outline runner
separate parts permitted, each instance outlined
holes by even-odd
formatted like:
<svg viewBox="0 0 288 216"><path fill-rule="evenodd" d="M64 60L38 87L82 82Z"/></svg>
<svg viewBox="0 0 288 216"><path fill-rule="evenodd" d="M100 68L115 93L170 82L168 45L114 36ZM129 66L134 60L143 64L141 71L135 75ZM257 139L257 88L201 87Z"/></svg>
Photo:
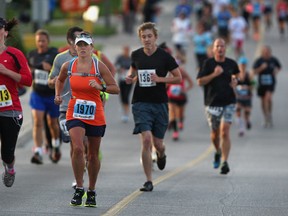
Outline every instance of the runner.
<svg viewBox="0 0 288 216"><path fill-rule="evenodd" d="M129 119L130 105L129 106L130 94L132 89L132 85L126 83L125 79L131 64L130 51L130 47L128 46L123 46L122 51L122 53L116 58L115 65L117 69L118 75L118 84L120 88L120 99L122 107L123 113L121 120L123 123L127 123Z"/></svg>
<svg viewBox="0 0 288 216"><path fill-rule="evenodd" d="M82 205L82 198L85 194L83 182L83 178L85 165L85 161L84 156L85 148L83 140L86 135L88 138L88 152L87 150L89 185L87 191L87 198L85 204L88 207L96 207L96 182L100 168L99 151L101 140L105 133L106 125L104 111L104 107L100 95L100 91L112 94L118 94L120 91L109 69L103 63L92 56L94 47L92 37L87 33L81 33L76 36L75 45L78 57L62 65L56 84L56 88L55 103L59 105L63 102L61 95L63 95L64 82L68 77L71 89L71 96L66 115L67 120L66 125L70 135L73 147L72 158L72 166L77 184L74 195L70 203L73 206L77 206Z"/></svg>
<svg viewBox="0 0 288 216"><path fill-rule="evenodd" d="M166 83L172 83L176 84L181 82L181 74L174 58L168 53L162 49L157 47L156 42L158 38L158 31L156 28L155 23L147 22L138 27L138 35L143 46L143 47L133 51L131 56L132 62L130 69L126 78L126 82L129 84L136 80L132 102L132 109L135 125L133 134L140 134L142 147L142 161L144 172L146 177L146 181L140 191L153 191L152 174L152 159L151 154L153 144L157 151L157 164L159 169L162 170L165 168L166 162L165 146L163 142L164 137L168 124L168 99L166 91ZM169 71L173 76L169 77L165 77Z"/></svg>
<svg viewBox="0 0 288 216"><path fill-rule="evenodd" d="M197 76L197 84L204 87L204 100L207 119L211 130L210 135L211 139L216 151L214 161L214 169L219 168L221 161L221 154L222 156L222 162L220 174L228 174L230 170L228 163L228 159L231 146L230 133L230 127L233 120L233 115L235 111L235 107L236 99L234 91L237 83L237 74L240 72L237 63L233 60L225 56L226 50L225 40L217 37L213 44L214 57L206 60L203 66Z"/></svg>
<svg viewBox="0 0 288 216"><path fill-rule="evenodd" d="M184 126L185 112L185 108L188 101L188 99L187 92L192 89L193 85L193 83L192 79L184 67L186 63L186 59L184 56L180 55L176 55L176 58L175 56L176 61L179 65L180 73L181 71L182 80L180 84L168 84L167 87L167 93L169 101L168 106L169 104L169 128L173 128L173 132L172 137L175 142L179 139L179 130L183 130Z"/></svg>
<svg viewBox="0 0 288 216"><path fill-rule="evenodd" d="M49 75L48 82L49 87L53 89L55 88L55 83L60 72L61 66L67 61L71 60L77 56L77 53L75 49L75 41L76 35L80 34L84 30L81 28L76 26L68 29L66 36L66 38L69 49L67 49L57 55L54 60L51 71ZM68 79L64 82L64 87L62 96L63 102L60 104L59 109L60 113L59 118L60 127L62 135L62 139L64 143L68 143L71 141L70 138L69 133L66 127L66 113L69 101L71 97L70 89L70 85L69 84ZM72 159L72 157L73 147L71 143L70 145L70 155ZM72 188L74 188L75 190L76 185L76 181L72 181ZM84 146L87 146L87 139L84 139L86 145Z"/></svg>
<svg viewBox="0 0 288 216"><path fill-rule="evenodd" d="M60 147L60 130L58 121L59 113L59 107L54 104L54 97L55 93L54 89L50 89L48 86L48 77L55 57L58 53L57 48L49 47L50 38L49 34L46 30L40 29L36 31L35 36L36 49L29 52L27 58L32 72L33 78L33 89L31 93L30 101L30 105L32 109L33 127L33 136L34 144L33 155L31 159L31 163L39 164L43 164L43 131L45 123L44 118L47 118L47 125L52 138L51 142L52 146L50 153L50 157L53 162L56 163L60 160L61 156Z"/></svg>
<svg viewBox="0 0 288 216"><path fill-rule="evenodd" d="M245 128L249 130L251 129L251 124L250 117L252 105L252 98L253 82L253 78L252 74L247 71L248 60L244 55L240 57L238 61L238 65L240 70L238 83L236 87L236 101L237 99L236 108L236 116L235 120L236 124L238 127L238 134L240 137L244 135L245 131Z"/></svg>
<svg viewBox="0 0 288 216"><path fill-rule="evenodd" d="M255 75L258 75L258 82L257 93L258 95L261 99L261 106L264 118L264 122L263 125L265 128L269 128L273 127L272 112L273 102L272 97L273 99L273 92L275 91L276 83L276 77L279 72L281 69L281 65L279 61L276 57L272 56L272 52L271 47L270 47L266 45L262 48L261 55L260 57L256 59L253 65L253 71Z"/></svg>
<svg viewBox="0 0 288 216"><path fill-rule="evenodd" d="M14 183L16 171L15 170L15 150L18 137L23 121L23 114L20 99L19 100L17 85L31 86L32 82L32 76L26 59L23 53L19 50L13 47L4 45L6 38L10 36L10 32L17 24L17 20L14 18L8 21L0 17L0 127L1 149L1 158L3 162L4 171L2 177L3 182L6 187L11 187Z"/></svg>

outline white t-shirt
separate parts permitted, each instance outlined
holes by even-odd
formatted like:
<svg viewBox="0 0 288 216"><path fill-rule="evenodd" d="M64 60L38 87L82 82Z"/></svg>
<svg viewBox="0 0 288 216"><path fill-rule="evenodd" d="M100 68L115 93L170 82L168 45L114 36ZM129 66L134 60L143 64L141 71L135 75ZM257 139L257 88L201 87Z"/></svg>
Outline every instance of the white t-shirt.
<svg viewBox="0 0 288 216"><path fill-rule="evenodd" d="M178 17L175 17L172 24L172 29L171 29L173 34L172 41L175 43L184 44L188 44L192 35L192 31L190 19L188 18L182 19Z"/></svg>

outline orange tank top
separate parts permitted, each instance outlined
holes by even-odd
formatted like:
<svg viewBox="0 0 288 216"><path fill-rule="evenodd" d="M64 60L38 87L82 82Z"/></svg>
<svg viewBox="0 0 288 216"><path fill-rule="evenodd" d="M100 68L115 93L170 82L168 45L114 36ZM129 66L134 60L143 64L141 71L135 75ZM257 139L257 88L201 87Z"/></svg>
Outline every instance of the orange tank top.
<svg viewBox="0 0 288 216"><path fill-rule="evenodd" d="M98 61L92 61L93 63L90 72L88 76L82 76L78 74L85 74L76 72L77 68L78 58L74 59L72 62L71 69L69 77L70 81L71 93L72 96L69 102L67 111L66 116L66 120L78 119L86 123L91 125L98 126L106 125L105 116L103 105L100 96L100 91L94 88L89 85L89 80L95 79L97 83L102 84L98 77L96 77L97 72L99 75L98 66Z"/></svg>

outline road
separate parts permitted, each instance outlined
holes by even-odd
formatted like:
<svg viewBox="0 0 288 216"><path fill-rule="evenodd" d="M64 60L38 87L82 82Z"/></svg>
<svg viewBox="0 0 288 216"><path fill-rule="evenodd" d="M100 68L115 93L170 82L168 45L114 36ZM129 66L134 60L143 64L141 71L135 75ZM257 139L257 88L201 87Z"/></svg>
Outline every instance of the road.
<svg viewBox="0 0 288 216"><path fill-rule="evenodd" d="M28 93L22 99L25 120L20 135L18 146L16 150L16 179L12 188L7 188L0 183L0 215L11 216L90 215L108 215L135 216L150 215L161 216L165 215L202 216L253 216L257 215L266 216L288 216L288 173L287 169L288 161L287 133L288 119L285 109L288 105L288 100L284 98L287 91L288 76L287 48L288 38L279 40L276 22L273 27L270 31L263 31L263 38L258 42L248 39L244 47L249 59L249 67L251 67L253 60L259 53L259 48L264 44L272 45L273 53L281 60L283 68L278 77L277 89L274 95L274 127L270 129L263 128L259 97L253 97L252 130L247 132L244 137L238 137L235 125L232 126L232 146L230 160L231 171L227 176L220 175L218 170L212 169L213 149L210 144L209 131L204 114L202 89L196 85L189 94L189 101L186 114L185 127L181 133L179 142L172 141L172 132L167 132L165 142L167 149L167 165L164 171L160 171L156 168L153 173L154 183L154 190L150 193L143 193L139 191L145 179L140 162L140 144L139 137L132 135L133 126L132 115L128 124L120 123L121 111L118 96L111 96L106 106L107 130L101 146L103 154L102 164L97 185L97 208L74 207L68 206L73 194L71 186L73 175L70 163L69 150L69 145L63 143L62 150L62 158L57 165L50 162L46 154L43 165L35 165L30 163L32 143L31 136L31 123ZM112 61L120 52L123 44L129 43L132 49L140 46L136 35L130 36L120 34L114 37L95 39L100 43L104 43L104 52ZM171 34L169 29L172 19L172 12L176 1L167 0L158 21L160 34L158 42L167 41L171 46ZM196 84L195 60L193 54L193 46L191 43L188 55L187 69ZM87 176L85 176L85 186L87 186Z"/></svg>

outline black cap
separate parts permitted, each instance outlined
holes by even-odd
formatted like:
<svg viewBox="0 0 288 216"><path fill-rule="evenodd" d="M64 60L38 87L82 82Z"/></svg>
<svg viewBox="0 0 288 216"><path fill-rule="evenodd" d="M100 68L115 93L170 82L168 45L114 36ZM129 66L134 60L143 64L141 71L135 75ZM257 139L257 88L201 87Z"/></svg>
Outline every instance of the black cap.
<svg viewBox="0 0 288 216"><path fill-rule="evenodd" d="M4 27L5 28L7 23L6 20L1 17L0 18L0 29Z"/></svg>

